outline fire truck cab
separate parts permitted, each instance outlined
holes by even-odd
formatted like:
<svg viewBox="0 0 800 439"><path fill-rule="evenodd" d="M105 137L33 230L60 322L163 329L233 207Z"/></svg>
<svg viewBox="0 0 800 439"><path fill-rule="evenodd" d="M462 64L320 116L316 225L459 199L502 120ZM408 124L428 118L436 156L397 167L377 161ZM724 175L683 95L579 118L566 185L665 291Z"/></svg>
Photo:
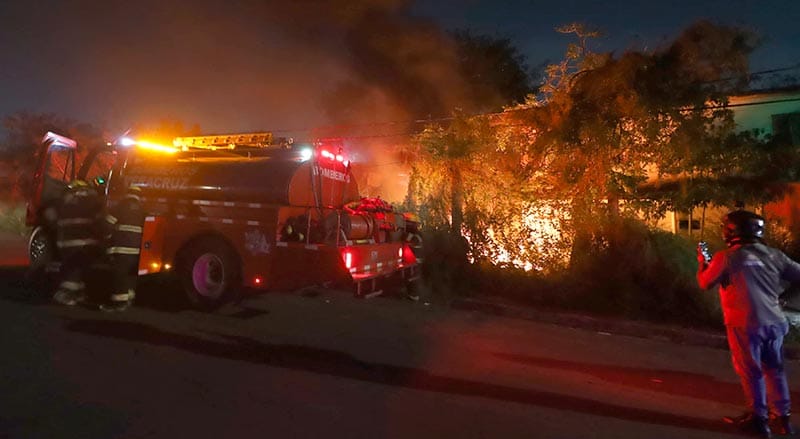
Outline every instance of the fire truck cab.
<svg viewBox="0 0 800 439"><path fill-rule="evenodd" d="M39 161L35 171L33 191L28 201L26 212L26 225L33 227L29 239L29 256L31 264L39 263L43 258L48 260L57 259L56 249L54 245L54 216L55 207L70 182L75 179L105 181L116 160L116 151L110 148L94 149L90 151L80 150L76 141L49 131L44 135L38 155Z"/></svg>
<svg viewBox="0 0 800 439"><path fill-rule="evenodd" d="M200 308L214 308L232 299L244 287L259 289L295 289L312 285L350 285L358 296L380 294L384 278L408 284L419 279L419 225L414 216L397 212L381 199L362 199L340 140L322 140L304 148L284 141L276 142L271 133L240 134L175 138L172 145L162 145L142 140L123 139L115 145L89 151L76 172L77 144L61 136L46 138L36 178L36 188L28 208L28 224L34 228L29 242L31 262L43 257L58 258L52 251L52 228L44 213L55 201L72 178L91 179L100 175L109 204L115 202L131 184L141 188L146 213L138 274L170 273L178 277L190 302Z"/></svg>

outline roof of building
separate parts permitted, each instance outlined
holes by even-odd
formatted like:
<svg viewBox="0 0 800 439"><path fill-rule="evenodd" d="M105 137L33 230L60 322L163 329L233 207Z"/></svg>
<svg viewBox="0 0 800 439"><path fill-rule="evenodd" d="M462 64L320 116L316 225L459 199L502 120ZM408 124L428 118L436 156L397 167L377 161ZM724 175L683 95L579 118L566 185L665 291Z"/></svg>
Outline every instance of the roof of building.
<svg viewBox="0 0 800 439"><path fill-rule="evenodd" d="M800 84L790 86L782 87L777 87L747 90L740 93L736 93L733 97L745 97L757 95L774 95L787 94L800 93Z"/></svg>

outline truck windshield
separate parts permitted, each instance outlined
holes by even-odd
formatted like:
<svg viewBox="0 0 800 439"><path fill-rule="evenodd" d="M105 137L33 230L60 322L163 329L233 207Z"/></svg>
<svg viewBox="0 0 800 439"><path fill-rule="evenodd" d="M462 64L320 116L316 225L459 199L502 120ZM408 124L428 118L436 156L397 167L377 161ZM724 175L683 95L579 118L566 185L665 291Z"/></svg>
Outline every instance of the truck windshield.
<svg viewBox="0 0 800 439"><path fill-rule="evenodd" d="M101 177L108 182L110 172L115 164L116 156L112 151L105 151L97 154L89 166L85 179L90 182L96 178Z"/></svg>
<svg viewBox="0 0 800 439"><path fill-rule="evenodd" d="M59 148L54 148L50 150L46 176L51 179L67 183L71 180L74 170L73 152L71 149Z"/></svg>

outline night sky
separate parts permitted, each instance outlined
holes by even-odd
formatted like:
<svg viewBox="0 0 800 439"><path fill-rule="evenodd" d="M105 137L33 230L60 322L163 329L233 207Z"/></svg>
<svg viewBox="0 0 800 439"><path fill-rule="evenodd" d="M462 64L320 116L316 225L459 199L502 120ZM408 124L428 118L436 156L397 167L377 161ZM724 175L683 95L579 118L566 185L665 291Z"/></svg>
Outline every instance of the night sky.
<svg viewBox="0 0 800 439"><path fill-rule="evenodd" d="M200 126L206 132L308 128L329 122L326 115L335 104L321 100L344 81L366 84L374 105L364 108L364 120L390 120L403 114L392 107L390 94L383 93L387 68L397 69L418 47L422 57L442 58L424 65L414 74L430 75L431 83L450 82L447 64L449 45L430 36L441 30L459 28L512 39L532 66L559 59L570 39L553 31L554 27L576 21L598 27L608 35L595 43L595 50L621 52L627 48L654 49L674 38L683 28L700 18L748 27L759 32L765 40L751 60L754 71L800 64L800 0L754 1L616 1L563 0L552 2L499 0L427 1L405 7L403 0L260 1L256 0L136 1L94 0L4 0L0 1L0 116L21 110L51 112L119 130L169 117ZM386 57L362 44L379 38ZM445 104L458 93L448 90L441 98Z"/></svg>

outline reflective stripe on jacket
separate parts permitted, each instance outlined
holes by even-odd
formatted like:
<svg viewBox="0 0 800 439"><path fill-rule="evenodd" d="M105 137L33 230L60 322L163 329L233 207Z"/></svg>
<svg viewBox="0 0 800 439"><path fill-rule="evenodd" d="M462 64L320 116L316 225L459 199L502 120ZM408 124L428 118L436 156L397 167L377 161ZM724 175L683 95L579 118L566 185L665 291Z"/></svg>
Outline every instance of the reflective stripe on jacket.
<svg viewBox="0 0 800 439"><path fill-rule="evenodd" d="M56 224L57 238L56 246L63 249L77 249L99 244L98 221L102 208L102 203L97 193L90 188L78 187L67 191L62 199L58 208Z"/></svg>
<svg viewBox="0 0 800 439"><path fill-rule="evenodd" d="M135 294L134 290L128 290L128 291L124 293L112 294L110 298L111 302L124 302L131 301L135 298Z"/></svg>
<svg viewBox="0 0 800 439"><path fill-rule="evenodd" d="M106 253L112 255L139 255L141 245L143 225L145 216L140 204L137 200L128 197L121 201L109 211L105 218L108 242L108 246Z"/></svg>
<svg viewBox="0 0 800 439"><path fill-rule="evenodd" d="M70 248L83 247L91 245L96 245L100 242L98 240L91 238L86 239L76 239L68 240L62 239L57 241L57 248Z"/></svg>
<svg viewBox="0 0 800 439"><path fill-rule="evenodd" d="M113 247L109 247L106 251L107 254L128 255L139 255L141 250L137 247L123 247L115 246Z"/></svg>

